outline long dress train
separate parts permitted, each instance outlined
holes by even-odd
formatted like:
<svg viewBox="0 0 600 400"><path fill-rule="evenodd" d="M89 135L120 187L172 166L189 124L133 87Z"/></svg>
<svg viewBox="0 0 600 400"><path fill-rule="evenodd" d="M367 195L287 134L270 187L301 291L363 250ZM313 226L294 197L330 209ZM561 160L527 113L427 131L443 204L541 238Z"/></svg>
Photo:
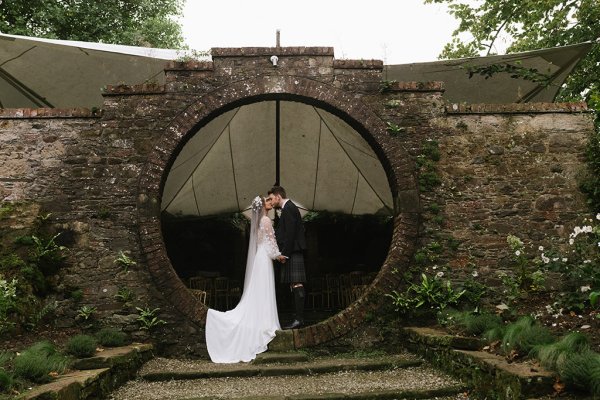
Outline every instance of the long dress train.
<svg viewBox="0 0 600 400"><path fill-rule="evenodd" d="M254 359L256 355L267 350L267 345L275 336L275 331L281 329L277 311L273 265L273 259L280 255L275 239L271 220L266 216L261 216L257 239L257 246L253 261L247 264L246 275L243 294L238 304L234 309L224 312L209 309L206 322L206 342L211 361L218 363L225 363L248 362Z"/></svg>

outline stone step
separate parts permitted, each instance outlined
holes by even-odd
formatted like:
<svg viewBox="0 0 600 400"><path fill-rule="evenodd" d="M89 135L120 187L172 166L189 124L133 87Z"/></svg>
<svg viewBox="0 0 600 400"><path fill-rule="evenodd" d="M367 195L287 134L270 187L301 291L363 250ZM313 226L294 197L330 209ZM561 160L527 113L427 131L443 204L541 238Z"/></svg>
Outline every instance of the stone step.
<svg viewBox="0 0 600 400"><path fill-rule="evenodd" d="M139 375L143 380L152 381L185 380L213 378L296 375L310 375L346 371L372 371L399 368L406 368L420 366L424 361L411 355L405 354L372 358L318 358L311 360L288 363L282 363L274 362L269 364L265 362L277 360L279 356L269 357L265 355L260 363L217 364L203 360L192 361L161 359L155 359L146 364L140 371Z"/></svg>
<svg viewBox="0 0 600 400"><path fill-rule="evenodd" d="M335 372L325 372L315 373L311 371L300 374L270 375L234 376L223 374L217 377L176 380L176 379L153 381L139 379L129 382L110 395L112 400L184 399L207 400L222 399L255 400L259 399L274 400L291 399L295 400L352 399L398 399L402 398L419 399L465 399L464 394L467 390L466 386L451 376L425 365L409 367L395 367L373 370L346 370L347 364ZM354 365L373 365L354 361ZM172 365L163 365L166 369ZM280 370L289 372L289 368ZM299 367L293 367L299 371Z"/></svg>
<svg viewBox="0 0 600 400"><path fill-rule="evenodd" d="M287 363L308 362L309 358L306 353L296 352L273 352L269 351L257 355L255 359L250 363L255 365L262 364L283 363Z"/></svg>

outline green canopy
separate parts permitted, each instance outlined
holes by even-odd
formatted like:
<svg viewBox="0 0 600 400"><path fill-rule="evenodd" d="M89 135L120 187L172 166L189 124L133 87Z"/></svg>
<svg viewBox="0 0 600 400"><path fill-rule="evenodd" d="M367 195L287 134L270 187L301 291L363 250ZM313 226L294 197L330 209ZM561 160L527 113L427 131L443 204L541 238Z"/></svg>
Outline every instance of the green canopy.
<svg viewBox="0 0 600 400"><path fill-rule="evenodd" d="M590 50L593 45L592 41L574 45L511 54L438 61L421 63L394 65L385 65L384 70L384 79L402 81L443 81L446 89L444 97L448 102L457 103L484 103L495 104L502 103L553 102L561 86L576 65ZM469 68L476 68L486 67L491 65L510 66L536 70L540 73L549 77L550 85L519 78L512 78L509 73L500 72L487 79L482 75L476 74L469 78Z"/></svg>

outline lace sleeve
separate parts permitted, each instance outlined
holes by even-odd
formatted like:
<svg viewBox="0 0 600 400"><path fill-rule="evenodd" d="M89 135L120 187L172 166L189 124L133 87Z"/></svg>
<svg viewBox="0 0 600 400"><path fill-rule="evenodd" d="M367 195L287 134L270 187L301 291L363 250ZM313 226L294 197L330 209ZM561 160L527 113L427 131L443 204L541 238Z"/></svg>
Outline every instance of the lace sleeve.
<svg viewBox="0 0 600 400"><path fill-rule="evenodd" d="M267 251L268 256L272 259L274 259L281 255L275 237L273 227L270 218L266 216L261 219L260 224L260 229L263 240L265 240L265 244Z"/></svg>

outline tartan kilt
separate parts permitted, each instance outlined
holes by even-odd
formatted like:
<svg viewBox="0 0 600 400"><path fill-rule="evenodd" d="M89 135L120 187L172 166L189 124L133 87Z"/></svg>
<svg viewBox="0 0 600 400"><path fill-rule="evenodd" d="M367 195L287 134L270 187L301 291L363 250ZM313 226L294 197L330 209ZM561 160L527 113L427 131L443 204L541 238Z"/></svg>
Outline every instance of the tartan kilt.
<svg viewBox="0 0 600 400"><path fill-rule="evenodd" d="M286 263L281 265L281 283L287 283L306 282L305 266L304 261L304 257L303 253L299 252L297 253L292 253Z"/></svg>

